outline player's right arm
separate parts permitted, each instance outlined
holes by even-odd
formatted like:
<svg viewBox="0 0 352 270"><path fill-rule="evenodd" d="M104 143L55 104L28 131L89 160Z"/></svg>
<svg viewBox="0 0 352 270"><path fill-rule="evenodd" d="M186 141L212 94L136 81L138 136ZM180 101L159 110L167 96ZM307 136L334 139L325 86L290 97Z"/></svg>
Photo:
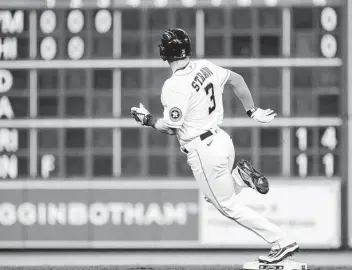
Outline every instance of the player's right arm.
<svg viewBox="0 0 352 270"><path fill-rule="evenodd" d="M241 101L246 112L251 110L255 107L253 99L250 91L243 77L239 74L230 70L229 71L229 76L227 81L226 84L230 86L236 95Z"/></svg>
<svg viewBox="0 0 352 270"><path fill-rule="evenodd" d="M260 122L266 123L272 121L276 115L272 109L263 110L255 106L251 93L245 81L241 75L228 69L223 68L207 60L203 60L208 66L209 64L210 69L213 69L220 82L221 87L222 91L225 84L230 85L233 91L236 95L241 101L246 112L248 116Z"/></svg>
<svg viewBox="0 0 352 270"><path fill-rule="evenodd" d="M255 106L251 93L243 77L239 74L235 72L229 70L229 75L226 84L230 86L235 94L240 99L245 110L248 116L260 122L265 123L272 121L277 114L273 110L269 109L263 110Z"/></svg>
<svg viewBox="0 0 352 270"><path fill-rule="evenodd" d="M241 75L228 69L219 66L208 60L203 60L206 65L212 70L214 71L215 75L220 83L221 90L223 90L225 84L230 86L236 95L241 101L246 111L250 110L254 108L254 102L250 91L246 83Z"/></svg>

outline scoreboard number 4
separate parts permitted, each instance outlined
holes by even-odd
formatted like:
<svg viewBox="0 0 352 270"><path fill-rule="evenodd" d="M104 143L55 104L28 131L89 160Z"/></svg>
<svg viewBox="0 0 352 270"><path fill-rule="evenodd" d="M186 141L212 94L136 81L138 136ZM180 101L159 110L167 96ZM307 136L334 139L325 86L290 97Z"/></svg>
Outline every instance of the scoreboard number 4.
<svg viewBox="0 0 352 270"><path fill-rule="evenodd" d="M323 135L322 136L320 141L322 145L330 149L330 150L334 150L336 147L338 142L337 139L336 132L336 128L334 127L328 127L325 131Z"/></svg>

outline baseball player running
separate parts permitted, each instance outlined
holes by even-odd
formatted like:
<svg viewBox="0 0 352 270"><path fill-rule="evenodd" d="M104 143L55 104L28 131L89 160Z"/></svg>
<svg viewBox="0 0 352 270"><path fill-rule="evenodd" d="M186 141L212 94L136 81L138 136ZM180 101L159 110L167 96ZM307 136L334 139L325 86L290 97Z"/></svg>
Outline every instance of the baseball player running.
<svg viewBox="0 0 352 270"><path fill-rule="evenodd" d="M160 55L163 60L168 62L173 73L171 77L164 82L160 99L164 107L163 118L155 119L141 103L139 107L132 107L131 113L135 120L144 126L149 126L161 132L171 135L176 135L179 141L181 151L187 155L187 161L199 186L207 201L211 203L226 217L233 220L252 231L272 245L269 256L259 256L259 263L277 263L292 255L299 250L298 244L287 236L280 228L248 207L238 202L236 197L244 187L249 187L265 195L269 190L268 180L247 161L241 161L237 163L235 169L232 170L235 157L235 150L232 140L228 134L219 127L223 119L223 106L222 95L225 84L229 84L237 96L241 101L248 116L259 122L267 123L273 120L276 115L273 110L269 109L264 110L255 106L250 92L242 76L232 71L222 68L207 60L190 61L191 51L191 44L188 34L182 29L175 28L166 30L161 36Z"/></svg>

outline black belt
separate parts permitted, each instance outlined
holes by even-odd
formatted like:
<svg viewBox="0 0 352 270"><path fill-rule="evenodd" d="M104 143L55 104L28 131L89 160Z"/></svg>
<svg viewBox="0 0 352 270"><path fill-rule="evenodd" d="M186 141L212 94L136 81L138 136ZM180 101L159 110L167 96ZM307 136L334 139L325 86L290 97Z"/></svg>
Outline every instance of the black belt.
<svg viewBox="0 0 352 270"><path fill-rule="evenodd" d="M209 137L213 135L214 134L210 131L208 131L204 133L199 136L201 140L202 141ZM183 150L187 155L189 152L187 149L183 148Z"/></svg>
<svg viewBox="0 0 352 270"><path fill-rule="evenodd" d="M207 138L211 136L212 135L214 134L210 131L208 131L204 133L199 136L202 141Z"/></svg>

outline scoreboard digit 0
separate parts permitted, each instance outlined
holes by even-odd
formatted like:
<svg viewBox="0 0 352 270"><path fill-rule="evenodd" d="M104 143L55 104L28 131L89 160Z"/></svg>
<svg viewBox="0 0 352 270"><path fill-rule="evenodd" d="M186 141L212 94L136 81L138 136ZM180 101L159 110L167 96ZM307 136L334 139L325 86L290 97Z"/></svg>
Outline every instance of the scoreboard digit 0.
<svg viewBox="0 0 352 270"><path fill-rule="evenodd" d="M96 10L95 11L74 9L72 10L45 10L38 13L38 53L37 59L51 60L56 59L63 59L76 60L83 59L106 58L112 59L113 55L112 24L113 20L111 12L106 9Z"/></svg>

